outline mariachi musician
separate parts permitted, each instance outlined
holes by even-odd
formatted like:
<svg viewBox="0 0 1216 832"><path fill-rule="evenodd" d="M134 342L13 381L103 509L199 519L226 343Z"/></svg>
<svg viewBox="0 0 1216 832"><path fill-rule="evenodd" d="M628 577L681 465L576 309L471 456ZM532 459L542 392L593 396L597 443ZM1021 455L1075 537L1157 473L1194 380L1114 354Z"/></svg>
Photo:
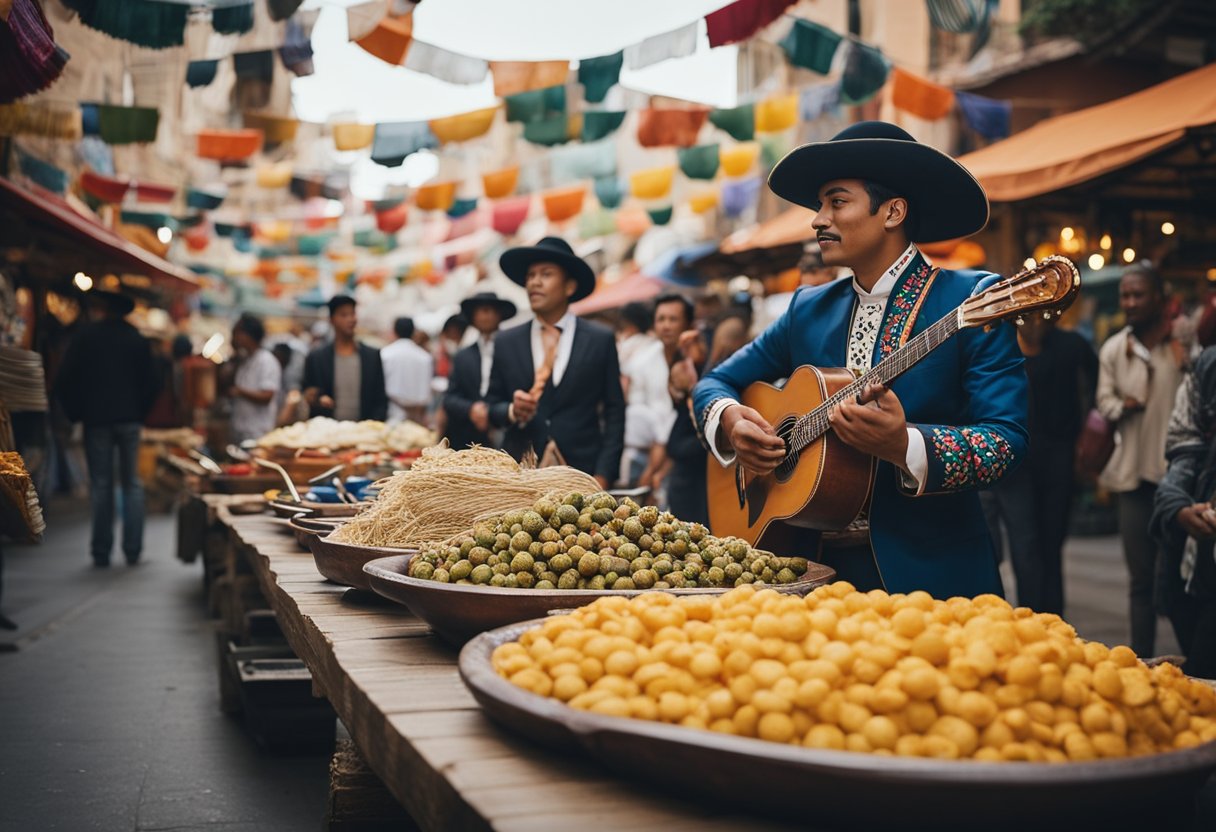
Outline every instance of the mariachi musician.
<svg viewBox="0 0 1216 832"><path fill-rule="evenodd" d="M785 457L785 444L759 412L737 402L749 384L787 379L798 366L843 367L859 375L998 278L988 273L932 269L915 243L964 237L982 230L990 216L986 193L969 172L950 157L916 141L901 128L882 122L861 122L830 139L793 150L772 171L768 185L779 196L817 211L813 225L825 265L851 268L854 277L799 290L786 313L755 340L711 372L695 387L694 412L718 465L740 464L744 474L766 475ZM891 592L927 591L938 598L1003 592L991 540L975 489L995 483L1024 455L1027 447L1027 382L1013 327L999 324L989 331L968 328L886 387L870 386L829 412L831 429L843 443L877 459L866 523L836 538L825 533L818 557L861 590L884 588ZM795 539L788 554L815 555ZM805 532L800 542L813 548L815 532Z"/></svg>

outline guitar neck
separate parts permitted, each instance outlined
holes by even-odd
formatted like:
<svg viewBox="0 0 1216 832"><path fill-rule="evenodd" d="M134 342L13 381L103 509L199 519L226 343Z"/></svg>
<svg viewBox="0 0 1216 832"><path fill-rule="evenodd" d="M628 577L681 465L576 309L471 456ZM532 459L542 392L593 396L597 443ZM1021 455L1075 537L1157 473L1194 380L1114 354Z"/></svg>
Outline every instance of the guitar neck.
<svg viewBox="0 0 1216 832"><path fill-rule="evenodd" d="M956 309L943 317L854 381L828 398L821 404L798 420L788 440L793 452L798 452L827 432L830 426L827 415L840 402L857 397L867 385L887 385L923 359L931 352L959 331L958 313Z"/></svg>

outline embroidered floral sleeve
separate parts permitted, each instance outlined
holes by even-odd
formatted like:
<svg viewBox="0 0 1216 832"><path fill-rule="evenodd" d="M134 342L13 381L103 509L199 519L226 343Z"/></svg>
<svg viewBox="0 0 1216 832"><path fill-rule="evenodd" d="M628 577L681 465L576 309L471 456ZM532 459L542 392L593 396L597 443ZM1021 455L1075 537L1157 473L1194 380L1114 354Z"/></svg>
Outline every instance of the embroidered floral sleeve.
<svg viewBox="0 0 1216 832"><path fill-rule="evenodd" d="M922 425L918 427L925 436L928 466L928 475L923 493L936 493L989 486L999 481L1017 460L1013 446L998 430L982 426L969 426L959 427Z"/></svg>

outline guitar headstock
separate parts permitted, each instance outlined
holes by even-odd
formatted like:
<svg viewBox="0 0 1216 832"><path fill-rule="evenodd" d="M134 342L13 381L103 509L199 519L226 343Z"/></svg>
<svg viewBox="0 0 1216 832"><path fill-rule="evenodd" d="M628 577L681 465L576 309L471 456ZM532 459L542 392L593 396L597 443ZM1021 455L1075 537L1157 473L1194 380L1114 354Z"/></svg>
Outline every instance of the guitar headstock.
<svg viewBox="0 0 1216 832"><path fill-rule="evenodd" d="M983 291L967 299L958 309L960 328L988 326L998 321L1013 318L1020 326L1030 314L1038 313L1048 317L1060 315L1080 289L1080 274L1074 263L1066 257L1053 255L1042 259L1034 266L995 283Z"/></svg>

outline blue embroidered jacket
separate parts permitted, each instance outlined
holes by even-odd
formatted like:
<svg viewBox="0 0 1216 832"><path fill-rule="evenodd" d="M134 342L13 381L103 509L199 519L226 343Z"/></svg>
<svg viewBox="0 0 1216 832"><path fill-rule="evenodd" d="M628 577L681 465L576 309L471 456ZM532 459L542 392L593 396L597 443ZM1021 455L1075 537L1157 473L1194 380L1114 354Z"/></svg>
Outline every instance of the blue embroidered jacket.
<svg viewBox="0 0 1216 832"><path fill-rule="evenodd" d="M870 537L875 559L887 591L904 593L920 589L940 598L1002 592L992 542L975 489L996 483L1027 452L1027 382L1013 326L999 323L990 333L978 328L962 330L893 382L892 388L901 401L909 425L924 434L929 469L921 496L903 487L896 466L880 461L870 508ZM799 366L843 367L856 295L849 280L838 280L826 285L798 290L787 312L755 340L703 377L693 394L700 429L711 404L722 397L737 398L752 382L783 380ZM1000 278L987 272L940 271L925 293L931 270L919 253L897 282L888 299L873 358L874 365L961 304L971 294Z"/></svg>

